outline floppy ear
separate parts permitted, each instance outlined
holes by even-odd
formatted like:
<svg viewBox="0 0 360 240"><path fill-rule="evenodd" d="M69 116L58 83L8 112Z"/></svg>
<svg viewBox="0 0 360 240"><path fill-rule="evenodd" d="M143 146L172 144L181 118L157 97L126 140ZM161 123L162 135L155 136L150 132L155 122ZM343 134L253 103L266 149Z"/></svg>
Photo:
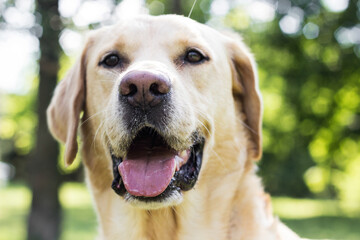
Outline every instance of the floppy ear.
<svg viewBox="0 0 360 240"><path fill-rule="evenodd" d="M261 97L258 86L258 82L256 70L256 65L254 60L248 49L239 36L232 35L227 47L228 47L228 54L230 55L231 59L233 79L233 93L235 101L241 104L243 113L244 113L246 118L245 120L246 128L249 132L251 140L249 151L251 157L255 160L260 160L262 153L262 111Z"/></svg>
<svg viewBox="0 0 360 240"><path fill-rule="evenodd" d="M85 47L81 57L61 81L56 88L50 104L47 110L47 118L48 126L52 135L58 140L63 143L65 143L65 154L64 158L65 162L65 166L71 165L75 158L78 150L77 137L77 131L79 122L80 114L83 109L85 100L85 82L86 78L85 61L86 49Z"/></svg>

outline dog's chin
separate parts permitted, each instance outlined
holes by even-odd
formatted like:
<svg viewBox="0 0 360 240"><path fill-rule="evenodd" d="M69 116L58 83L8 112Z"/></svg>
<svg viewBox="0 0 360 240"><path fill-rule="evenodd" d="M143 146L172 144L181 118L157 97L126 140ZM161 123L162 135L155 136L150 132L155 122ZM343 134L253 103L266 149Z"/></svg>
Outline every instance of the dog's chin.
<svg viewBox="0 0 360 240"><path fill-rule="evenodd" d="M126 202L130 204L134 207L147 210L152 210L169 207L175 206L180 204L183 200L183 195L181 191L180 191L174 190L176 191L169 191L169 193L164 196L157 198L142 198L136 197L132 195L127 192L123 196Z"/></svg>
<svg viewBox="0 0 360 240"><path fill-rule="evenodd" d="M132 206L144 209L157 209L180 204L183 200L183 192L191 190L195 186L201 169L203 150L205 143L205 138L200 136L198 131L194 131L191 137L191 143L184 149L176 150L170 145L169 140L152 128L146 127L137 132L125 156L119 156L110 148L113 165L113 171L114 179L111 186L113 190Z"/></svg>

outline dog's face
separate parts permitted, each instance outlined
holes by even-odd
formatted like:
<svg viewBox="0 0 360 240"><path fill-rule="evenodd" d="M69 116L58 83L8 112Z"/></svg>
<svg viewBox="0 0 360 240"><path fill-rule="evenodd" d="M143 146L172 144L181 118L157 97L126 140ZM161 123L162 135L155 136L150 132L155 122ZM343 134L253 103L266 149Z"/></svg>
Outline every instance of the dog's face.
<svg viewBox="0 0 360 240"><path fill-rule="evenodd" d="M164 16L158 17L142 16L93 32L88 39L81 58L68 75L58 86L48 112L49 126L54 136L66 144L66 162L70 165L77 153L76 134L80 112L84 111L83 124L90 125L83 132L83 138L91 138L104 155L104 161L109 167L109 174L113 175L112 189L130 203L147 208L161 207L180 203L184 192L192 189L208 164L209 149L220 151L221 141L231 141L243 137L246 144L244 148L251 159L258 159L261 153L260 137L261 108L253 66L250 56L240 41L224 35L206 26L180 16ZM84 140L84 149L90 150L91 146L85 146L89 141Z"/></svg>

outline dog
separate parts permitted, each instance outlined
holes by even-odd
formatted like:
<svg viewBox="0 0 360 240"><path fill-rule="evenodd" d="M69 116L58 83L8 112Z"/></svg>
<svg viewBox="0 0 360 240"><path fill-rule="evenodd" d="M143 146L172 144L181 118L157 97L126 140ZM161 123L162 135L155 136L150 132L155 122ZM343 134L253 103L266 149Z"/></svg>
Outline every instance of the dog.
<svg viewBox="0 0 360 240"><path fill-rule="evenodd" d="M65 144L65 164L71 165L78 151L77 136L80 128L82 158L86 174L86 180L92 195L100 225L98 239L175 240L195 239L278 240L294 240L300 238L272 215L270 197L264 192L260 179L256 174L256 163L262 156L261 136L262 106L257 77L255 61L240 37L234 33L223 33L185 17L174 15L158 16L139 16L122 20L117 24L90 32L80 58L57 87L47 111L49 129L54 137Z"/></svg>

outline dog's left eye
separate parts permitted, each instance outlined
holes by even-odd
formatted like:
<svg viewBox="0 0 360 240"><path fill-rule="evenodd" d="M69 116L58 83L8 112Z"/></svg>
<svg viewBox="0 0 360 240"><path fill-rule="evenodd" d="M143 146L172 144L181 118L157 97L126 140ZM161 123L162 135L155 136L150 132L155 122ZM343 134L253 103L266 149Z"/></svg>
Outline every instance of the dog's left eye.
<svg viewBox="0 0 360 240"><path fill-rule="evenodd" d="M199 63L206 59L206 58L202 53L197 50L193 49L192 49L187 52L185 57L185 61L191 63Z"/></svg>
<svg viewBox="0 0 360 240"><path fill-rule="evenodd" d="M120 57L118 55L114 54L111 54L107 56L100 62L100 64L105 66L108 67L112 68L118 66L120 62Z"/></svg>

